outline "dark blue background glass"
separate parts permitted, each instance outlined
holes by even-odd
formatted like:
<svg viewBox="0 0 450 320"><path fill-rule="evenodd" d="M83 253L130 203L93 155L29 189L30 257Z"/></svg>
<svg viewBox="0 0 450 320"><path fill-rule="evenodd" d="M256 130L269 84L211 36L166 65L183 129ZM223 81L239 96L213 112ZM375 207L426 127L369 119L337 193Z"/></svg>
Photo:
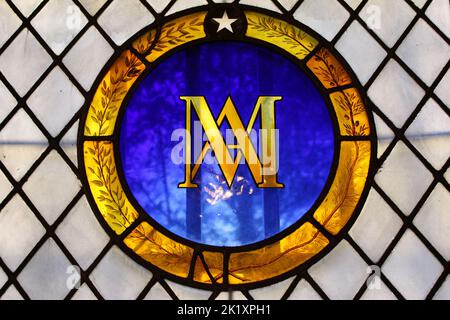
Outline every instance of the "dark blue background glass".
<svg viewBox="0 0 450 320"><path fill-rule="evenodd" d="M143 80L130 99L123 120L120 135L120 147L125 177L132 194L149 215L164 227L178 235L195 241L218 246L236 246L257 242L273 235L295 223L311 208L325 185L332 164L334 149L334 133L330 114L321 95L307 75L295 64L279 54L257 45L235 42L216 42L197 45L176 53L162 62ZM171 156L175 146L180 146L180 140L172 141L173 130L185 128L185 102L179 96L205 96L215 118L219 114L227 97L231 96L245 126L248 122L258 96L282 96L283 100L276 103L276 125L279 130L279 165L278 180L286 185L283 189L261 189L256 186L246 165L239 165L234 183L229 191L217 164L202 164L197 180L201 185L196 189L178 189L178 184L184 181L184 163L173 164ZM225 123L220 130L228 129ZM180 158L182 153L175 152ZM213 190L216 197L210 195Z"/></svg>

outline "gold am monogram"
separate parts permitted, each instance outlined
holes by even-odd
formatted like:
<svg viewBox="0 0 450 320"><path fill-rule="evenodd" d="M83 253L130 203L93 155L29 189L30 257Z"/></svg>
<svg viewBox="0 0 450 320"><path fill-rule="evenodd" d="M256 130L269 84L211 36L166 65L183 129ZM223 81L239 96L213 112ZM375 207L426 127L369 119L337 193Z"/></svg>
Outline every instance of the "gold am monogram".
<svg viewBox="0 0 450 320"><path fill-rule="evenodd" d="M284 184L277 182L277 165L275 113L275 102L282 100L282 96L259 96L246 129L230 96L228 97L217 119L214 118L205 97L199 96L183 96L179 98L186 102L186 117L185 158L185 181L179 184L179 188L195 188L199 186L193 181L207 152L212 149L229 187L231 187L239 164L244 156L247 165L258 187L263 188L283 188ZM191 120L191 112L193 107L205 132L207 140L201 152L193 166L191 164L192 151ZM257 118L260 113L261 124L260 137L263 151L260 159L249 135ZM219 128L226 118L238 144L230 145L226 144ZM236 156L233 160L230 149L238 150Z"/></svg>

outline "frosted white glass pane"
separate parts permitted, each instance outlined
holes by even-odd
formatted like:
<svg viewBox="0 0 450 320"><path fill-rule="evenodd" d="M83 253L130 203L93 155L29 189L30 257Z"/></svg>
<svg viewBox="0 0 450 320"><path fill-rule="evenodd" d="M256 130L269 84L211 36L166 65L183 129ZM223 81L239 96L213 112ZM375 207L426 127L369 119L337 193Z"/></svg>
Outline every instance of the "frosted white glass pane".
<svg viewBox="0 0 450 320"><path fill-rule="evenodd" d="M376 181L393 201L400 208L404 214L409 215L426 190L432 182L432 175L414 154L409 149L403 142L398 142L385 162L375 177Z"/></svg>
<svg viewBox="0 0 450 320"><path fill-rule="evenodd" d="M424 20L420 19L416 24L396 52L400 57L427 85L431 85L439 73L450 58L450 47Z"/></svg>
<svg viewBox="0 0 450 320"><path fill-rule="evenodd" d="M74 115L81 107L84 102L84 98L74 85L58 66L51 72L37 89L30 97L27 101L28 106L43 124L52 136L57 136L60 132Z"/></svg>
<svg viewBox="0 0 450 320"><path fill-rule="evenodd" d="M414 234L408 229L382 267L382 271L406 299L424 299L433 286L435 282L443 270L443 267Z"/></svg>
<svg viewBox="0 0 450 320"><path fill-rule="evenodd" d="M66 246L83 269L87 269L105 246L109 239L106 233L101 227L95 217L85 197L82 197L59 226L56 231L56 233Z"/></svg>
<svg viewBox="0 0 450 320"><path fill-rule="evenodd" d="M172 300L172 299L165 289L158 283L156 283L151 289L148 293L144 299L145 300Z"/></svg>
<svg viewBox="0 0 450 320"><path fill-rule="evenodd" d="M76 292L72 298L72 300L97 300L96 296L95 296L86 284L83 284Z"/></svg>
<svg viewBox="0 0 450 320"><path fill-rule="evenodd" d="M440 170L450 156L450 118L446 112L433 100L429 100L417 116L406 132L406 136L426 159L432 164L435 169Z"/></svg>
<svg viewBox="0 0 450 320"><path fill-rule="evenodd" d="M339 40L336 46L338 50L344 57L350 65L362 83L365 84L377 68L387 53L382 48L362 26L357 22L353 22L347 30Z"/></svg>
<svg viewBox="0 0 450 320"><path fill-rule="evenodd" d="M436 248L439 250L446 260L450 260L450 237L448 237L450 226L450 217L448 209L450 208L450 194L443 185L438 184L430 195L425 203L420 210L418 214L414 219L414 223L425 236L432 244Z"/></svg>
<svg viewBox="0 0 450 320"><path fill-rule="evenodd" d="M361 213L351 230L350 235L373 261L377 262L393 239L403 224L400 218L375 190L371 190Z"/></svg>
<svg viewBox="0 0 450 320"><path fill-rule="evenodd" d="M27 181L23 187L23 189L33 203L49 224L53 223L72 200L80 189L81 185L79 181L73 172L59 155L56 151L52 151L44 160Z"/></svg>
<svg viewBox="0 0 450 320"><path fill-rule="evenodd" d="M320 296L307 281L303 280L301 280L297 285L289 297L288 300L323 300Z"/></svg>
<svg viewBox="0 0 450 320"><path fill-rule="evenodd" d="M367 271L367 265L364 261L346 241L342 241L327 255L321 260L311 267L308 272L319 285L330 299L352 299L361 287L368 276Z"/></svg>
<svg viewBox="0 0 450 320"><path fill-rule="evenodd" d="M19 95L24 96L32 86L38 79L51 63L51 58L45 50L31 33L25 28L0 56L0 70L11 84L12 84ZM22 76L25 71L26 77ZM21 69L21 73L17 71Z"/></svg>
<svg viewBox="0 0 450 320"><path fill-rule="evenodd" d="M367 24L389 47L393 46L404 31L415 15L415 13L407 3L403 0L391 0L387 1L383 0L369 0L361 11L360 16ZM395 15L391 13L395 11Z"/></svg>
<svg viewBox="0 0 450 320"><path fill-rule="evenodd" d="M53 239L48 239L33 257L18 277L20 283L31 299L45 300L62 299L67 295L71 288L68 285L68 268L72 265Z"/></svg>
<svg viewBox="0 0 450 320"><path fill-rule="evenodd" d="M86 24L87 20L79 8L70 0L61 0L57 1L50 1L38 14L32 21L33 26L44 40L56 54L60 54Z"/></svg>
<svg viewBox="0 0 450 320"><path fill-rule="evenodd" d="M152 275L150 271L146 270L135 262L120 249L114 245L108 252L91 274L90 278L103 297L107 299L136 299L141 292L150 280Z"/></svg>
<svg viewBox="0 0 450 320"><path fill-rule="evenodd" d="M77 42L75 45L64 58L63 61L70 71L85 89L89 89L103 66L113 53L113 50L106 40L101 35L96 29L95 27L91 27Z"/></svg>
<svg viewBox="0 0 450 320"><path fill-rule="evenodd" d="M145 26L150 24L154 21L154 17L150 13L139 0L116 0L103 12L98 21L101 26L108 34L112 38L116 44L120 45L128 39L135 33L140 30Z"/></svg>
<svg viewBox="0 0 450 320"><path fill-rule="evenodd" d="M18 28L22 23L20 19L13 11L9 6L5 0L0 3L0 46L1 48L4 44L10 37Z"/></svg>
<svg viewBox="0 0 450 320"><path fill-rule="evenodd" d="M332 40L342 27L347 20L350 14L335 0L330 1L328 0L306 0L299 7L294 14L294 17L298 20L307 25L320 34L328 40Z"/></svg>
<svg viewBox="0 0 450 320"><path fill-rule="evenodd" d="M372 100L394 124L396 127L400 128L421 100L425 93L423 89L409 76L397 62L391 59L368 90L368 95Z"/></svg>
<svg viewBox="0 0 450 320"><path fill-rule="evenodd" d="M176 283L169 281L167 281L167 282L176 295L180 300L206 300L211 296L212 292L207 290L202 290L186 286Z"/></svg>
<svg viewBox="0 0 450 320"><path fill-rule="evenodd" d="M45 230L33 213L27 206L23 200L17 195L10 200L2 210L0 216L0 255L7 266L12 270L16 270L23 260L44 234Z"/></svg>
<svg viewBox="0 0 450 320"><path fill-rule="evenodd" d="M288 288L291 284L294 278L290 278L290 279L285 280L276 284L262 288L253 290L250 291L250 295L256 300L266 300L275 299L277 300L282 298Z"/></svg>

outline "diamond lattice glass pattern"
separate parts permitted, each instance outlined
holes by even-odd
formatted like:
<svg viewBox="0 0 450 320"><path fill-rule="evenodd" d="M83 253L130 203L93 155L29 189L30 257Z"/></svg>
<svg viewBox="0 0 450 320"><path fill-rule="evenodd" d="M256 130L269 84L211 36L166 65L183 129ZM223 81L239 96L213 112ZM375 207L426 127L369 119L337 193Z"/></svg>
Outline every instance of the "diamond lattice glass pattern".
<svg viewBox="0 0 450 320"><path fill-rule="evenodd" d="M100 139L114 134L116 119L102 109L104 91L118 85L117 95L109 97L112 109L118 112L134 82L166 52L210 35L196 24L207 19L206 14L196 17L188 15L163 25L161 30L149 29L128 43L137 32L174 14L181 17L183 10L216 2L221 4L229 1L178 0L174 1L133 0L128 11L123 0L67 1L36 0L30 1L4 0L0 4L0 299L266 299L450 299L448 225L449 169L450 117L448 93L450 58L450 4L442 0L412 1L340 0L318 1L298 0L237 1L254 13L247 14L247 35L257 41L277 41L257 23L258 12L275 12L279 18L262 22L265 27L275 26L282 33L284 17L298 20L304 30L293 30L288 36L301 35L302 50L292 53L315 78L315 83L328 90L330 103L336 115L341 150L336 162L338 175L323 198L324 204L315 211L313 219L276 245L270 245L263 250L274 262L267 265L260 263L261 252L256 249L227 256L227 279L223 274L224 258L221 252L205 249L200 255L196 247L181 243L176 246L177 263L148 253L173 247L172 239L142 219L134 208L134 200L119 194L121 179L115 174L114 142ZM98 202L99 210L106 213L103 220L96 218L88 199L90 193L105 197L115 191L116 208L127 208L122 220L107 214L115 211ZM343 240L320 260L304 267L307 272L291 272L288 277L276 278L297 264L302 264L336 236ZM149 270L128 255L110 239L116 235L124 240L124 244L157 268ZM276 279L249 290L244 287L224 292L224 282L235 285L266 279L268 274ZM108 178L89 181L90 190L81 187L83 167L91 167L95 173ZM353 222L352 215L365 184L369 164L373 165L374 176L367 179L369 190L357 208L362 214ZM67 278L80 267L84 274L80 289L68 286ZM349 116L349 112L362 103L371 112ZM291 51L289 41L280 40L276 45L282 50ZM380 281L368 282L373 271L380 272ZM76 145L81 135L87 137L77 155ZM352 85L352 72L363 86ZM247 263L261 264L258 268L245 269ZM85 125L76 133L88 108ZM309 243L309 247L297 249L298 243ZM391 11L398 11L398 18L392 20ZM152 43L158 37L166 38L165 42ZM177 277L192 279L181 284ZM118 46L129 43L125 52ZM142 237L153 241L142 243ZM345 228L350 219L351 229Z"/></svg>

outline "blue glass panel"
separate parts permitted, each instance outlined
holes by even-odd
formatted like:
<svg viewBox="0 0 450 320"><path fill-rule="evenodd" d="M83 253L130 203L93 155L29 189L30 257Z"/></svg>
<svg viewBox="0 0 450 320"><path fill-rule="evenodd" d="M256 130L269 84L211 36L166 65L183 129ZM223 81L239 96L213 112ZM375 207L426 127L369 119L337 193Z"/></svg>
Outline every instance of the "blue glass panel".
<svg viewBox="0 0 450 320"><path fill-rule="evenodd" d="M120 135L120 147L125 178L133 195L150 216L167 229L180 236L203 243L220 246L236 246L257 242L273 235L290 226L301 218L314 203L322 190L329 174L334 154L334 132L331 118L324 100L314 84L302 70L291 61L279 54L258 45L235 42L213 42L190 47L174 54L156 66L142 82L131 97L123 119ZM185 103L179 96L204 96L216 118L219 114L228 96L231 96L245 125L249 120L258 96L282 96L283 100L276 103L276 125L279 130L279 163L278 180L286 185L283 189L261 189L256 186L246 165L240 164L235 179L229 190L217 164L203 164L195 180L201 184L197 189L178 189L178 184L184 181L184 163L173 163L174 147L180 146L179 136L171 137L175 129L185 129ZM227 126L225 122L220 129L225 132Z"/></svg>

